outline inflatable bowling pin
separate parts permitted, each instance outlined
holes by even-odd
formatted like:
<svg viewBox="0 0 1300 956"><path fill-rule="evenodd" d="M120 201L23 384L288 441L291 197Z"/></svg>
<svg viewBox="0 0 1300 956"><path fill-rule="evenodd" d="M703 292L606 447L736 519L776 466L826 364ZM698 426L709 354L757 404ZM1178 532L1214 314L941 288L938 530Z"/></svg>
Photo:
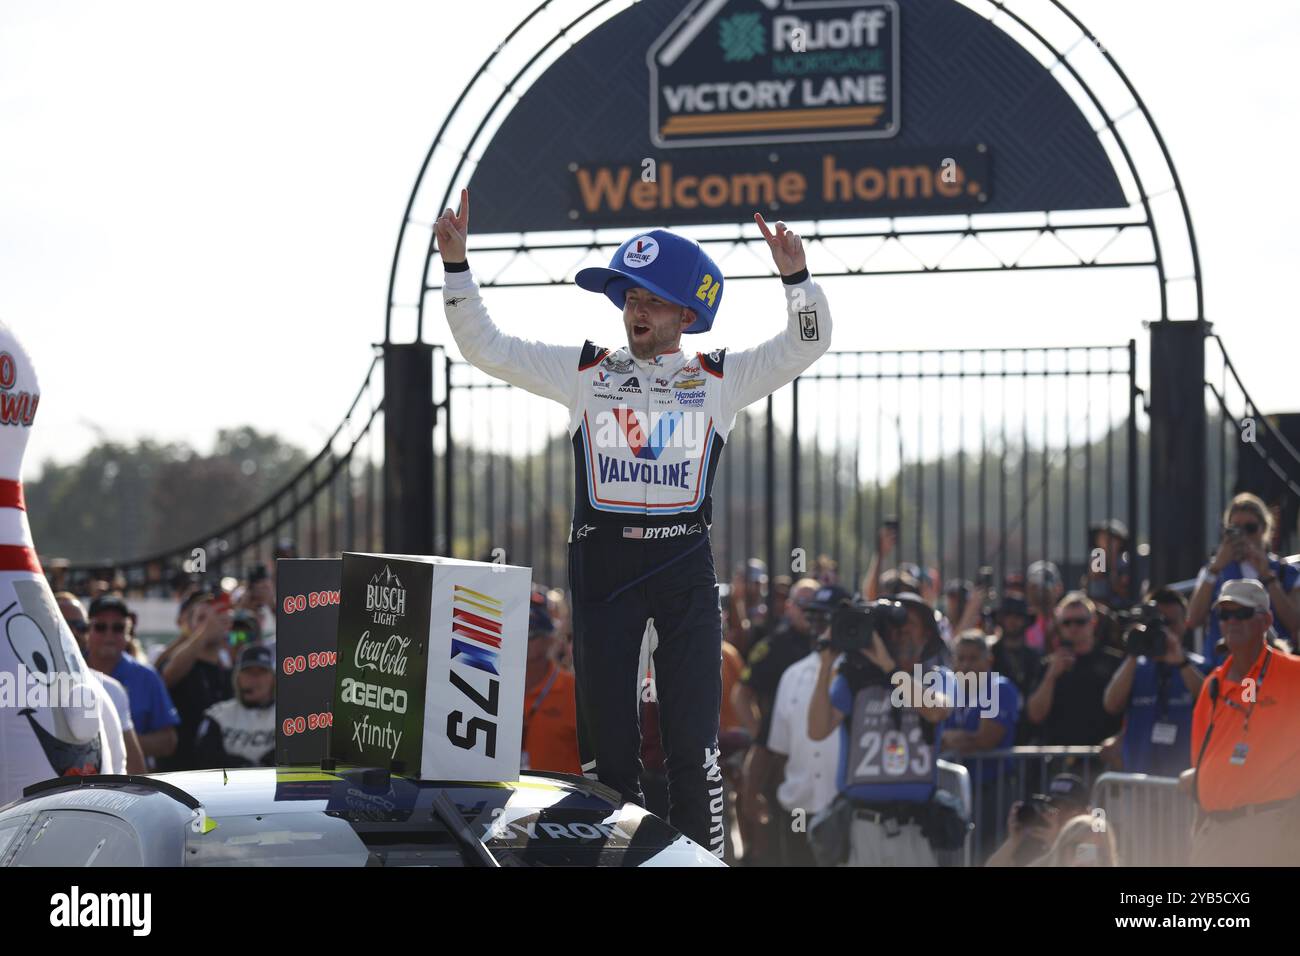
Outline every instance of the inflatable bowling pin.
<svg viewBox="0 0 1300 956"><path fill-rule="evenodd" d="M0 321L0 807L21 795L23 787L52 777L98 773L108 753L99 708L105 705L72 633L62 617L38 561L25 512L20 469L39 400L39 388L31 360L10 329Z"/></svg>

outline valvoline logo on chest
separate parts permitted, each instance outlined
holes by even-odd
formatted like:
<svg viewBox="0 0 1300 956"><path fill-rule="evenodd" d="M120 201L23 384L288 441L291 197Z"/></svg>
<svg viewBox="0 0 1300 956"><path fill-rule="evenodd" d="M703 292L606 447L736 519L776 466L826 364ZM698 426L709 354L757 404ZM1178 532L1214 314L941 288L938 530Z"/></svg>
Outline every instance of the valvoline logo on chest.
<svg viewBox="0 0 1300 956"><path fill-rule="evenodd" d="M636 458L651 460L658 460L662 452L668 445L682 420L682 413L675 411L666 412L658 416L652 428L648 430L644 427L641 418L635 410L624 406L613 410L628 447Z"/></svg>

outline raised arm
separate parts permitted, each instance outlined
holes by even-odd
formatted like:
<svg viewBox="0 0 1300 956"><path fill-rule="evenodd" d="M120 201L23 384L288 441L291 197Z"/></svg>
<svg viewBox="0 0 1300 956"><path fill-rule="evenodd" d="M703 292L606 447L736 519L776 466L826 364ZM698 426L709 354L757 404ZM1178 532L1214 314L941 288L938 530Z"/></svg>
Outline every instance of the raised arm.
<svg viewBox="0 0 1300 956"><path fill-rule="evenodd" d="M755 213L755 219L769 247L785 288L787 315L786 329L755 348L727 355L724 382L724 410L728 417L790 382L829 349L831 337L831 315L824 292L809 275L801 239L782 222L777 222L775 234L759 214Z"/></svg>
<svg viewBox="0 0 1300 956"><path fill-rule="evenodd" d="M434 224L446 275L442 291L445 314L455 342L465 359L486 373L571 408L575 403L581 347L546 344L505 334L493 322L483 302L467 262L467 244L469 209L469 192L463 188L458 213L447 208Z"/></svg>

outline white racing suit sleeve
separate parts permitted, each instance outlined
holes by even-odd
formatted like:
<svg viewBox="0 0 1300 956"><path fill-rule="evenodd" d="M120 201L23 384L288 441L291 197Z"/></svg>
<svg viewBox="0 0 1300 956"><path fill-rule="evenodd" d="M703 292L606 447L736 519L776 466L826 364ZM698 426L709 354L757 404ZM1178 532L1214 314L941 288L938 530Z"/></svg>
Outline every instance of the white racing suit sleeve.
<svg viewBox="0 0 1300 956"><path fill-rule="evenodd" d="M546 344L505 334L492 321L470 271L446 272L442 292L446 317L456 344L466 360L488 374L538 395L560 403L571 409L575 405L581 348Z"/></svg>
<svg viewBox="0 0 1300 956"><path fill-rule="evenodd" d="M750 404L763 398L787 384L813 364L829 348L832 328L831 314L825 295L819 285L809 277L798 283L785 285L788 316L786 330L753 348L727 355L723 389L724 415L729 419Z"/></svg>

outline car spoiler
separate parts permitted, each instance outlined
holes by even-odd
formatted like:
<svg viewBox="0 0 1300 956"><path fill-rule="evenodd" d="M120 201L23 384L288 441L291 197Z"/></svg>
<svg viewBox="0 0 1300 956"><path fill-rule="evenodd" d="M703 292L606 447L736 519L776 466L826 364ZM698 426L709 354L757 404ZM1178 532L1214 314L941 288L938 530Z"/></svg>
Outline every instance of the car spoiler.
<svg viewBox="0 0 1300 956"><path fill-rule="evenodd" d="M58 777L32 784L24 788L23 793L24 798L66 790L71 790L103 784L120 785L130 784L152 790L164 794L181 803L192 810L201 809L202 805L194 796L174 785L150 776L105 774Z"/></svg>

